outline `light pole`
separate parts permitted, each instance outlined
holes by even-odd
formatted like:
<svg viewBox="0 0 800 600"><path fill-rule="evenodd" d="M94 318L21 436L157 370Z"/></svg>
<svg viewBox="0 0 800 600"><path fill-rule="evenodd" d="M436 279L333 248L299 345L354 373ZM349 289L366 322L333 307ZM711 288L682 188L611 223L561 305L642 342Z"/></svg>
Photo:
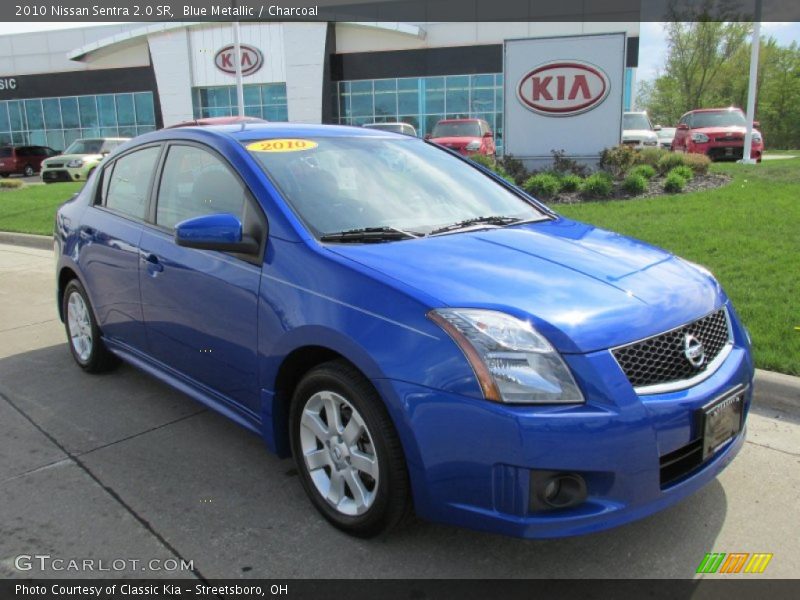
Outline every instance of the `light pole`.
<svg viewBox="0 0 800 600"><path fill-rule="evenodd" d="M745 164L756 164L756 160L751 158L753 125L755 109L760 39L761 0L756 0L756 12L752 35L748 93L746 121L746 132L744 141L743 156L741 162Z"/></svg>

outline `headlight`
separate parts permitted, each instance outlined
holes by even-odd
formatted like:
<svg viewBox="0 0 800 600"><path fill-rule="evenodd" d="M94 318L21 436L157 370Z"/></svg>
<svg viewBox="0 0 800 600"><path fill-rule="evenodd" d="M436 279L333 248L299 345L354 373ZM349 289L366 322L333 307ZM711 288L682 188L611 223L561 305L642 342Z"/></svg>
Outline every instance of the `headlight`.
<svg viewBox="0 0 800 600"><path fill-rule="evenodd" d="M760 143L762 141L762 137L760 133L756 132L752 132L752 142L756 143Z"/></svg>
<svg viewBox="0 0 800 600"><path fill-rule="evenodd" d="M471 151L475 151L479 150L481 145L480 142L476 141L470 141L466 146L466 150Z"/></svg>
<svg viewBox="0 0 800 600"><path fill-rule="evenodd" d="M693 142L700 143L705 143L709 141L709 139L707 135L697 132L699 133L692 133L691 135L691 139Z"/></svg>
<svg viewBox="0 0 800 600"><path fill-rule="evenodd" d="M84 163L83 159L74 159L67 162L66 166L69 168L77 168L82 167Z"/></svg>
<svg viewBox="0 0 800 600"><path fill-rule="evenodd" d="M559 354L544 337L527 322L501 312L477 309L439 309L428 312L428 317L444 329L461 349L474 370L486 399L501 402L519 404L583 403L584 399L572 375Z"/></svg>

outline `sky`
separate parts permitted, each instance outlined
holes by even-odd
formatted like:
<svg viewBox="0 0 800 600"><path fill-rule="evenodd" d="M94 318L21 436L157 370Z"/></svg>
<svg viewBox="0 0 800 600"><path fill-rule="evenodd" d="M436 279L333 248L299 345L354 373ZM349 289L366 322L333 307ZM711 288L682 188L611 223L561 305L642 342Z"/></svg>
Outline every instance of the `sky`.
<svg viewBox="0 0 800 600"><path fill-rule="evenodd" d="M663 68L667 49L666 31L664 23L652 22L645 22L640 25L639 67L637 73L638 82L655 79ZM27 22L9 23L0 23L0 35L7 34L91 26L115 24L113 23L100 23L78 22L69 23L49 22ZM763 22L762 27L762 35L771 35L776 38L780 45L787 45L794 41L800 42L800 22Z"/></svg>

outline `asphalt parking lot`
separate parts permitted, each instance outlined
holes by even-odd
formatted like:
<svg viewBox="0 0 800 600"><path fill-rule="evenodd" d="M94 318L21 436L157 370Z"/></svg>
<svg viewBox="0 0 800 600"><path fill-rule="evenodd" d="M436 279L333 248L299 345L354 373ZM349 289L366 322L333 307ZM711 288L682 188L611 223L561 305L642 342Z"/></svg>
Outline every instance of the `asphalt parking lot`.
<svg viewBox="0 0 800 600"><path fill-rule="evenodd" d="M800 416L765 407L759 393L749 420L748 440L740 455L718 480L680 504L644 520L600 534L562 540L522 541L417 521L400 531L378 540L357 540L340 533L319 517L305 496L290 460L280 460L268 453L257 437L129 366L103 376L85 375L73 364L54 304L52 252L0 244L0 533L0 577L199 576L206 578L267 577L271 578L604 577L690 578L706 552L771 552L775 556L761 577L794 578L800 549ZM147 572L93 573L16 570L15 557L36 554L69 559L182 559L194 562L194 573Z"/></svg>

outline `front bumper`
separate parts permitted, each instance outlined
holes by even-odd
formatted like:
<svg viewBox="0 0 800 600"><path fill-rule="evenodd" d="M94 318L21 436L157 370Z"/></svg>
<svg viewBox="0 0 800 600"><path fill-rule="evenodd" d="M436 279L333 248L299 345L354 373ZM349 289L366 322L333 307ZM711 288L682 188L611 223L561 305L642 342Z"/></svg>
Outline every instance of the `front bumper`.
<svg viewBox="0 0 800 600"><path fill-rule="evenodd" d="M744 144L740 141L733 141L729 142L719 142L697 143L689 147L689 152L705 154L714 161L733 161L742 159L744 152ZM751 159L761 160L763 151L763 143L754 143L751 148Z"/></svg>
<svg viewBox="0 0 800 600"><path fill-rule="evenodd" d="M701 466L662 488L660 477L660 458L701 437L696 417L697 411L711 400L738 386L746 386L745 416L751 402L753 367L748 349L738 342L728 358L712 376L690 389L658 395L638 397L608 351L564 357L583 386L587 402L580 406L515 407L449 394L405 382L379 380L374 382L388 403L403 442L412 482L417 515L431 520L518 537L542 538L584 534L614 527L662 510L700 489L726 467L744 444L744 429ZM587 483L588 499L575 508L538 512L530 508L530 482L532 469L581 474Z"/></svg>
<svg viewBox="0 0 800 600"><path fill-rule="evenodd" d="M41 177L43 182L56 182L79 181L86 181L90 172L92 167L83 166L85 167L71 168L66 167L52 168L43 167L41 171Z"/></svg>

